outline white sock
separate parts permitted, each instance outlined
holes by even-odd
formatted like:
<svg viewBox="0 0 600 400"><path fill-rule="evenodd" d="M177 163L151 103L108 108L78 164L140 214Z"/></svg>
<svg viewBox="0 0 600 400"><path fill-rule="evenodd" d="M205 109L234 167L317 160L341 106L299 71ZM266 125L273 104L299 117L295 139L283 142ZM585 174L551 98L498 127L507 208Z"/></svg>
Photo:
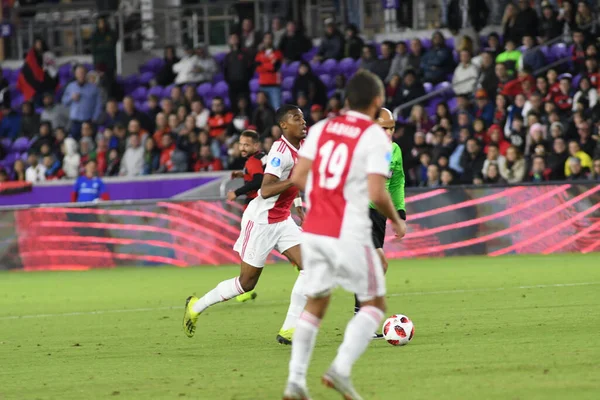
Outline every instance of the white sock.
<svg viewBox="0 0 600 400"><path fill-rule="evenodd" d="M364 352L368 346L373 337L373 332L375 332L382 320L384 315L381 310L373 306L363 306L360 310L349 322L346 329L343 342L339 348L337 355L332 365L335 370L342 376L350 376L353 365Z"/></svg>
<svg viewBox="0 0 600 400"><path fill-rule="evenodd" d="M209 307L215 304L226 301L239 295L245 293L239 281L239 276L219 283L216 287L207 293L194 304L192 308L196 312L202 312Z"/></svg>
<svg viewBox="0 0 600 400"><path fill-rule="evenodd" d="M307 301L307 299L304 293L305 274L304 271L300 271L296 281L292 289L290 300L290 303L285 320L281 329L286 330L296 327L298 319L303 311Z"/></svg>
<svg viewBox="0 0 600 400"><path fill-rule="evenodd" d="M321 320L304 310L298 319L292 341L292 353L289 368L289 374L288 381L293 382L303 387L306 387L306 375L308 367L315 344Z"/></svg>

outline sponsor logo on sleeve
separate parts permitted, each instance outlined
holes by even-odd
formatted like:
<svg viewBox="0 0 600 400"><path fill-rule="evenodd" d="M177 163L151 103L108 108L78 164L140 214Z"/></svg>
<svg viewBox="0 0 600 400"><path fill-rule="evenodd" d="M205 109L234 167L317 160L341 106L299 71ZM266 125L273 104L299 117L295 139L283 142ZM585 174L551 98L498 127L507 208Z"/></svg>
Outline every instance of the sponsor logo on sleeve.
<svg viewBox="0 0 600 400"><path fill-rule="evenodd" d="M277 157L274 157L270 162L272 167L279 167L281 164L281 159Z"/></svg>

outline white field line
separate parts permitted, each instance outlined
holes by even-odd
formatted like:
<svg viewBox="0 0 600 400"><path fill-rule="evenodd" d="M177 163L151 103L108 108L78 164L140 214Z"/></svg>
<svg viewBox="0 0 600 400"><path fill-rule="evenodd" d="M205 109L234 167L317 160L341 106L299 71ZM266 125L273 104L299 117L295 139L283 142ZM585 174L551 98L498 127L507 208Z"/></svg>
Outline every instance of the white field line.
<svg viewBox="0 0 600 400"><path fill-rule="evenodd" d="M460 294L469 293L476 293L497 292L509 290L532 289L559 288L585 286L600 285L600 282L581 282L579 283L549 284L545 284L525 286L491 288L463 289L435 291L408 292L402 293L388 293L385 297L423 296L430 295ZM7 320L32 319L35 318L51 318L73 316L94 315L139 312L147 312L178 309L182 309L181 305L177 306L169 306L149 308L124 309L108 310L88 311L61 313L38 314L14 316L4 316L0 317L0 321ZM262 304L285 304L288 302L278 301L263 301L257 300Z"/></svg>

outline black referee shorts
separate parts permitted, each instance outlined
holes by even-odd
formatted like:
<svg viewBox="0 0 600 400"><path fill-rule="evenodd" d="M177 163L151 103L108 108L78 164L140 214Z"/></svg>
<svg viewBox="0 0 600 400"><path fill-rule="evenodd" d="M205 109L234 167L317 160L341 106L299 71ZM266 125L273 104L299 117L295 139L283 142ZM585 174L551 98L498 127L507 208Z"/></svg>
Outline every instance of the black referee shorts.
<svg viewBox="0 0 600 400"><path fill-rule="evenodd" d="M383 248L384 241L385 237L387 218L380 213L376 210L372 208L369 209L370 217L372 224L372 238L375 249Z"/></svg>

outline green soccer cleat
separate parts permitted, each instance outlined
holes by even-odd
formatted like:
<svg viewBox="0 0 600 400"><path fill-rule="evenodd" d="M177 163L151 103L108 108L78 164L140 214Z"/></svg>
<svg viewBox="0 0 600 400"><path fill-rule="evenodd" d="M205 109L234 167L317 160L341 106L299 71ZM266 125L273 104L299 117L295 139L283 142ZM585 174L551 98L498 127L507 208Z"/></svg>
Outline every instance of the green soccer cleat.
<svg viewBox="0 0 600 400"><path fill-rule="evenodd" d="M244 293L236 297L236 301L241 302L241 303L256 299L257 295L258 294L254 291L256 290L251 290L251 291Z"/></svg>
<svg viewBox="0 0 600 400"><path fill-rule="evenodd" d="M197 320L200 313L194 311L193 306L199 299L194 296L190 296L186 299L185 308L183 322L183 329L185 334L189 337L193 337L195 333Z"/></svg>
<svg viewBox="0 0 600 400"><path fill-rule="evenodd" d="M280 330L276 338L276 339L280 344L287 345L291 345L292 343L292 338L295 330L293 327L292 329L284 330Z"/></svg>

